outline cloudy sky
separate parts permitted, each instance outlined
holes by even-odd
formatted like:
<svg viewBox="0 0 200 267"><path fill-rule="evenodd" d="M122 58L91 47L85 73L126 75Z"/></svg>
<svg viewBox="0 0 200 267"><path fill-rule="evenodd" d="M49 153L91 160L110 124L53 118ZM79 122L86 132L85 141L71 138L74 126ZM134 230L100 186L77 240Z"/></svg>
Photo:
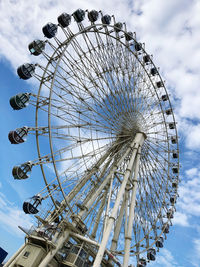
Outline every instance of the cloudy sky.
<svg viewBox="0 0 200 267"><path fill-rule="evenodd" d="M61 0L57 1L39 0L0 0L0 87L1 95L0 99L1 115L1 151L0 160L1 164L0 179L0 245L12 255L23 242L24 236L18 228L18 224L28 228L31 224L31 218L23 214L21 207L23 201L40 189L39 178L34 184L34 190L27 181L13 181L11 174L13 165L37 157L34 139L18 147L10 145L7 138L7 132L19 126L34 124L34 116L31 111L14 113L9 106L9 98L19 92L32 91L37 91L36 85L19 80L16 74L16 68L25 62L29 62L33 60L28 53L27 46L32 40L43 38L41 28L48 21L56 22L57 16L64 12L71 13L78 8L101 10L105 13L114 14L118 21L126 22L128 30L136 31L138 40L145 43L146 51L154 56L154 61L159 68L161 74L165 81L172 100L177 122L180 140L181 176L181 183L179 189L179 198L177 204L177 210L170 233L164 247L160 252L157 258L157 262L149 264L149 266L184 267L192 266L196 267L200 266L200 165L199 161L200 151L200 15L200 0L170 0L166 1L156 0L115 0L111 1L105 0ZM41 176L40 170L34 171L34 177Z"/></svg>

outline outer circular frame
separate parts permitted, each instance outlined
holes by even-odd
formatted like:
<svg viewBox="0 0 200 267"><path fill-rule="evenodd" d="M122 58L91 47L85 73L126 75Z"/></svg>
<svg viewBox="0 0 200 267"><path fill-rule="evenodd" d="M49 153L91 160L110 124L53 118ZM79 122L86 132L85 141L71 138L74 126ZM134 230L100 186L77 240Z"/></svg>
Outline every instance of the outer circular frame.
<svg viewBox="0 0 200 267"><path fill-rule="evenodd" d="M148 86L144 89L140 89L142 94L147 93L146 96L142 95L143 100L137 101L152 101L149 96L148 90L152 91L151 93L155 102L147 104L155 111L155 114L142 114L142 109L138 111L134 108L133 111L134 115L139 118L136 122L141 123L143 127L142 131L146 130L147 142L143 148L141 161L139 189L138 193L139 199L136 204L136 222L134 230L134 242L132 245L132 254L135 255L142 253L155 244L158 237L162 235L166 228L162 227L171 221L168 205L172 206L170 215L173 215L174 207L170 202L170 197L173 192L177 197L177 190L172 187L173 180L178 178L178 173L174 172L173 168L179 168L179 157L173 159L173 152L176 151L178 156L178 138L175 120L170 100L163 81L150 56L146 63L143 56L149 56L146 52L143 47L137 52L134 45L139 45L135 38L131 37L129 41L126 40L127 32L125 26L120 32L116 31L114 25L92 24L90 26L84 27L82 23L78 23L78 32L74 34L69 30L60 27L65 36L69 37L62 41L56 38L57 47L50 45L53 50L51 55L42 53L48 60L46 67L39 66L43 72L42 76L36 73L34 76L40 80L40 87L38 93L38 99L36 109L36 129L40 127L39 122L41 107L41 99L42 91L49 76L48 117L48 127L50 150L58 185L65 199L66 192L62 184L58 170L55 155L54 139L52 136L52 129L55 129L52 120L52 106L55 108L55 102L52 104L52 98L55 82L58 78L58 72L64 64L63 58L69 46L80 37L83 41L86 34L100 35L104 36L103 40L106 42L106 38L110 38L116 43L115 50L118 45L121 50L122 46L128 57L135 60L148 81ZM153 121L151 125L155 132L150 142L154 142L154 153L149 153L148 137L152 134L151 129L148 130L150 119L146 119L145 126L142 120L148 117L152 117ZM153 177L157 175L160 179L165 175L165 184L159 184L158 188L153 188L156 182L148 185L148 181L141 178L143 174L145 178L150 177L153 182ZM39 160L41 157L40 144L39 142L41 134L36 130L36 138ZM45 183L50 193L49 182L45 173L43 165L40 164ZM146 216L144 222L141 214L145 209L142 209L142 205L146 205ZM84 148L78 145L81 152L80 156L84 157ZM57 61L53 67L54 71L52 73L52 63L56 57ZM156 125L156 116L163 123ZM50 194L55 207L56 205L56 199ZM157 208L156 204L159 199L162 195L162 199ZM79 131L79 137L83 139L83 132ZM124 250L118 250L117 254L122 255ZM92 132L98 124L88 129ZM97 149L94 149L94 153L101 148L100 144ZM163 139L159 132L162 128ZM77 76L82 76L81 72L77 72ZM86 164L84 168L89 169L90 166ZM79 122L84 120L79 116ZM113 137L113 131L108 137ZM148 201L152 200L151 204L147 205ZM159 166L158 171L153 169ZM139 73L133 73L133 77ZM91 59L91 66L94 64ZM147 160L149 165L146 168ZM141 83L144 87L145 82ZM91 69L88 68L88 74ZM157 199L155 202L151 199ZM143 187L147 186L148 190ZM105 48L109 47L105 44ZM170 114L166 113L170 110ZM83 58L84 61L84 54L82 54ZM90 115L94 114L91 111ZM174 145L172 140L175 140ZM150 194L147 193L150 189ZM76 63L75 60L72 65ZM161 153L163 148L163 155ZM162 170L162 173L158 173Z"/></svg>

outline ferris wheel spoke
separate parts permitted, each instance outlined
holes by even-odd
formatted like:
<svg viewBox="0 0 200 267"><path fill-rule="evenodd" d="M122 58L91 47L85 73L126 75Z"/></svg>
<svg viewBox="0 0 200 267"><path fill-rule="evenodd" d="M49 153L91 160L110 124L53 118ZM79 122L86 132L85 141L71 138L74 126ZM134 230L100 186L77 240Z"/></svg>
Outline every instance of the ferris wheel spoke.
<svg viewBox="0 0 200 267"><path fill-rule="evenodd" d="M65 154L66 152L70 150L73 151L73 149L77 149L77 142L73 143L70 143L65 147L54 152L54 157L56 158L58 155L60 158L61 154ZM39 158L39 161L36 160L32 161L34 165L46 164L46 163L48 164L52 162L51 155L50 153ZM80 156L56 159L55 158L55 162L65 161L74 159L89 158L94 156L94 151L90 151L92 152L89 152L83 156L83 155ZM101 154L105 149L106 151L107 146L108 145L105 145L95 151L96 155ZM89 141L85 141L86 143Z"/></svg>
<svg viewBox="0 0 200 267"><path fill-rule="evenodd" d="M92 176L98 169L101 165L107 158L111 152L111 150L109 149L104 153L103 157L98 159L98 160L91 168L82 178L77 184L71 192L66 197L68 202L72 202L70 201L76 196L86 183L90 180ZM111 160L110 158L104 167L104 168L106 172L106 169L109 165ZM104 170L101 172L104 173Z"/></svg>
<svg viewBox="0 0 200 267"><path fill-rule="evenodd" d="M155 147L154 142L151 143L154 145L151 145L151 154L152 152L153 156L156 156L156 153L158 153L157 158L161 158L159 159L163 161L163 162L168 163L169 161L169 159L166 159L161 152L162 152L162 150L159 154L158 151ZM166 147L165 151L164 149L165 152L168 151L168 147ZM162 142L167 143L165 141L161 140L159 141Z"/></svg>
<svg viewBox="0 0 200 267"><path fill-rule="evenodd" d="M119 77L119 72L118 70L115 72L108 72L109 78L111 79L113 86L114 91L116 87L116 91L114 92L118 93L118 88L122 89L123 87L122 86L121 81ZM112 56L110 53L110 49L107 49L108 53L108 57L111 58L112 58ZM113 60L112 64L115 68L117 67L115 61ZM117 50L115 46L114 45L114 43L112 49L113 47L112 53L113 55L114 48L116 49L116 53L117 51ZM124 90L121 90L120 94L121 93L123 95ZM127 105L123 105L124 108L127 108ZM124 102L122 97L121 103L122 101Z"/></svg>
<svg viewBox="0 0 200 267"><path fill-rule="evenodd" d="M159 158L155 157L157 158L154 158L154 154L149 153L147 157L145 155L145 161L147 165L149 159L154 160L150 163L148 163L152 165L153 163L156 167L156 168L152 166L153 170L156 170L157 172L157 173L164 169L164 167L159 160ZM166 163L165 161L164 164Z"/></svg>
<svg viewBox="0 0 200 267"><path fill-rule="evenodd" d="M160 207L161 208L163 203L160 202L160 197L165 197L161 195L163 194L161 193L160 192L161 187L162 188L161 184L158 183L156 188L154 181L155 183L155 180L153 179L149 180L149 171L148 173L146 172L148 168L145 163L143 170L141 171L143 171L143 175L144 175L147 182L148 188L153 189L154 193L158 197L153 200L152 198L149 202L148 200L147 203L152 203L153 207L155 212L159 213L157 209ZM147 197L149 196L149 192L148 191L146 195ZM152 209L151 207L151 209L150 212ZM160 194L159 196L159 192Z"/></svg>
<svg viewBox="0 0 200 267"><path fill-rule="evenodd" d="M147 163L147 159L146 161L146 165L147 164L150 166L150 171L152 168L154 173L156 169L156 174L154 179L154 176L152 179L154 183L155 180L159 187L162 187L162 184L163 183L163 187L165 184L165 180L163 178L163 174L158 170L163 169L163 165L159 166L156 164L155 165L157 168L157 170L152 164L148 163ZM150 159L151 161L153 157L150 157ZM163 182L162 183L161 183L159 182Z"/></svg>
<svg viewBox="0 0 200 267"><path fill-rule="evenodd" d="M104 59L105 60L101 62L104 64L106 64L107 60L108 62L106 55L105 50L104 53L105 54L96 54L96 57L95 58L101 59L101 55ZM112 74L109 70L108 72L109 76L113 77L111 75L111 74L115 75L118 79L118 72L116 73L113 72ZM96 38L98 45L98 47L102 46L100 45L98 39L99 41L100 36L99 34L97 38ZM103 77L105 76L101 75L101 77L105 79L106 85L107 83L108 85L107 79ZM107 50L108 51L110 51L109 47ZM102 50L100 49L98 50L102 52ZM104 74L105 74L105 70L104 72L101 73ZM105 49L104 50L107 48L105 46ZM115 88L111 88L114 89L115 91ZM97 37L97 32L96 35ZM114 67L114 62L113 65ZM97 51L96 53L98 53ZM102 40L101 41L102 43ZM112 94L112 91L111 92Z"/></svg>
<svg viewBox="0 0 200 267"><path fill-rule="evenodd" d="M91 66L91 62L89 62L90 64ZM107 81L106 78L105 81ZM109 85L108 82L107 85ZM97 89L99 89L98 87ZM98 90L97 91L98 93ZM112 91L111 90L111 92L112 92Z"/></svg>
<svg viewBox="0 0 200 267"><path fill-rule="evenodd" d="M116 86L115 96L116 95L120 96L121 93L121 95L125 94L123 92L123 90L119 91L119 89L122 89L122 86L121 82L117 74L113 74L116 76L111 76L111 72L109 75L109 76L112 81L112 82L114 86L113 90L114 88L114 91ZM125 102L123 98L121 99L123 106L123 108L124 106L126 110L127 108L125 107L129 105L125 105ZM117 87L116 85L116 81L119 85ZM113 94L111 90L112 96ZM118 103L117 105L119 105Z"/></svg>
<svg viewBox="0 0 200 267"><path fill-rule="evenodd" d="M87 103L86 106L89 111L93 111L95 115L95 112L98 116L103 118L106 119L105 115L104 115L101 113L100 113L96 110L90 105ZM79 102L80 100L85 106L85 102L83 98L79 98Z"/></svg>
<svg viewBox="0 0 200 267"><path fill-rule="evenodd" d="M118 82L118 86L116 86L116 94L119 96L123 96L121 100L125 109L127 112L131 112L130 108L129 110L128 107L129 105L127 97L128 97L128 93L126 97L125 91L126 92L124 89L126 89L126 84L122 85L122 83L121 79L124 79L125 73L124 75L121 71L121 74L120 71L116 71L115 74L113 71L113 78L112 76L111 78L113 82L114 85L116 80L117 84ZM121 75L122 77L119 76L120 73ZM111 76L111 74L109 75ZM128 102L125 102L126 101Z"/></svg>
<svg viewBox="0 0 200 267"><path fill-rule="evenodd" d="M151 189L152 191L152 186L150 182L148 177L150 176L146 174L145 173L145 169L143 168L142 172L145 177L145 180L143 180L145 190L146 194L145 192L146 197L144 198L148 198L149 192Z"/></svg>
<svg viewBox="0 0 200 267"><path fill-rule="evenodd" d="M93 219L93 227L91 235L92 238L95 238L97 233L98 228L99 226L103 211L105 207L107 195L107 191L106 189L103 193L102 199L100 205L99 209L98 210L98 214L97 212L96 218Z"/></svg>
<svg viewBox="0 0 200 267"><path fill-rule="evenodd" d="M93 77L92 79L95 86L95 87L99 89L98 91L97 89L98 94L100 89L102 93L103 94L101 94L98 96L102 98L103 96L104 93L105 95L104 87L100 79L96 78ZM95 72L95 68L98 68L98 64L96 63L95 67L91 60L90 59L89 61L88 57L86 63L87 61L90 68L91 66L94 70ZM98 86L96 82L98 79L98 83L99 82L101 86L98 88ZM72 57L72 55L68 53L68 56L71 57ZM85 66L84 64L84 69L87 69ZM76 66L74 69L76 70ZM81 69L78 70L82 71ZM76 76L76 75L77 74L73 75ZM81 64L83 63L82 61ZM84 72L83 74L85 74ZM92 56L92 53L91 54ZM73 58L72 59L73 61Z"/></svg>
<svg viewBox="0 0 200 267"><path fill-rule="evenodd" d="M93 86L94 84L96 88L99 89L97 86L95 79L92 77L92 79L90 74L89 76L91 81L93 81ZM89 58L86 57L89 67L90 66L94 68L92 62ZM86 67L83 61L81 61L84 67L84 69L88 70L87 69L87 65ZM101 87L104 88L102 85L102 84L101 82ZM99 96L102 98L102 95ZM83 73L84 75L86 74L84 73ZM96 91L99 92L99 90ZM99 81L101 81L100 79ZM88 76L88 73L87 74Z"/></svg>
<svg viewBox="0 0 200 267"><path fill-rule="evenodd" d="M149 163L148 165L148 162L149 158L148 157L144 164L146 171L148 171L148 177L152 178L151 179L153 184L155 181L159 189L160 188L162 187L162 182L163 184L164 185L165 185L165 181L161 179L163 178L162 177L161 172L160 174L157 170L155 174L155 172L154 170L155 170L157 166ZM155 178L154 179L154 174L157 177ZM153 169L153 173L152 175L152 171ZM150 178L146 178L148 179Z"/></svg>
<svg viewBox="0 0 200 267"><path fill-rule="evenodd" d="M91 122L91 119L94 119L96 124L97 122L99 125L100 121L96 121L95 118L94 116L90 117L89 114L86 113L88 112L84 112L84 114L81 110L82 117L86 118L85 119L85 122L83 119L83 123L85 123L92 124L90 123L89 123L87 119L89 119ZM67 114L65 115L71 114L69 115L76 119L80 119L79 118L76 114L75 116L76 112L79 113L80 113L80 110L75 111L77 110L75 109L73 113L71 112L70 114L70 110L67 110L66 112L66 110L62 108L61 110L64 112L63 115ZM57 117L66 121L65 117L64 119L63 116L59 115L57 115L51 112L53 115ZM89 109L91 113L91 109L89 107L88 110L85 111L88 111ZM107 126L105 127L109 129Z"/></svg>
<svg viewBox="0 0 200 267"><path fill-rule="evenodd" d="M163 146L165 145L160 142L159 143L154 141L155 142L152 142L151 139L147 145L150 149L152 149L157 153L166 153L171 151L168 151L168 146Z"/></svg>

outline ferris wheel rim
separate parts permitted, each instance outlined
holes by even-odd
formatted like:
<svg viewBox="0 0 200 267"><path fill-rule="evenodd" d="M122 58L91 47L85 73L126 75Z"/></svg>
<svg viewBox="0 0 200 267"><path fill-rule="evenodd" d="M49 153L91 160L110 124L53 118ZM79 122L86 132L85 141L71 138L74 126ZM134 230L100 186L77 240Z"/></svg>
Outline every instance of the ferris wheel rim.
<svg viewBox="0 0 200 267"><path fill-rule="evenodd" d="M103 24L93 24L95 25L91 25L85 28L81 31L80 31L73 36L72 39L81 34L86 32L86 31L96 27L99 26L103 26ZM137 59L138 61L143 68L147 74L153 86L154 90L156 93L158 99L159 99L158 94L155 89L155 86L150 77L144 66L138 58ZM160 104L159 102L162 113L164 121L166 132L168 137L167 125L165 119L164 112L161 103ZM61 44L63 45L67 44L65 48L60 56L59 61L56 65L57 66L60 62L61 58L70 42L65 41ZM111 37L122 43L120 44L126 45L118 39L112 36ZM55 54L56 54L59 49L59 47L53 54L51 57L52 59ZM167 91L163 82L163 87L167 95L168 95ZM107 25L105 26L114 28L114 26L112 25ZM162 83L162 79L159 73L158 72L159 78L161 81ZM175 121L173 111L172 109L173 119L174 123ZM48 63L45 69L46 70L48 69L48 65L51 63ZM169 105L171 107L170 99L168 99ZM49 107L51 104L51 99L49 102ZM53 155L53 150L51 147L51 152ZM51 127L49 127L49 132L51 131ZM102 33L106 35L107 35L107 33L101 32ZM143 51L147 54L145 50L143 48ZM36 132L37 137L36 137L38 141L38 138L38 137L37 133ZM137 57L134 53L130 50L134 55L135 56ZM155 66L152 60L151 63ZM123 31L125 34L125 31L124 30L120 30ZM136 43L136 39L132 39L135 41ZM177 128L176 130L176 136L177 134ZM50 95L52 92L53 91L50 91ZM37 126L37 121L36 123L36 128ZM42 86L42 83L39 85ZM55 78L55 74L54 72L54 76ZM168 143L168 147L169 149L169 145ZM50 137L49 141L51 139ZM38 111L38 106L37 109ZM37 144L38 142L37 140ZM49 124L50 126L50 123Z"/></svg>
<svg viewBox="0 0 200 267"><path fill-rule="evenodd" d="M162 105L160 104L162 112L163 117L164 119L166 131L166 132L168 136L167 125L167 124L165 120L164 112L162 108ZM51 130L50 113L50 112L48 113L49 119L49 123L50 127L48 128L50 129L49 133ZM36 137L38 145L39 148L39 140L38 136L39 137L37 133L36 132ZM155 86L152 81L151 78L150 80L152 83L153 87L156 93L155 87ZM53 156L53 147L51 143L52 148L51 146L51 152ZM174 115L172 110L173 121L175 122L175 120ZM167 91L165 87L165 85L164 84L164 89L167 94L168 95ZM50 135L49 138L50 144L52 141ZM82 32L78 32L76 35L82 34ZM160 78L161 82L162 81L162 77L161 79L160 74L158 74ZM169 104L171 108L171 103L169 98ZM175 126L176 135L177 137L177 130ZM51 100L49 103L49 107L51 104ZM168 154L168 161L169 159L169 152ZM169 167L168 169L168 176L169 174ZM92 27L93 26L88 27L91 29ZM158 99L158 94L156 92L157 96ZM60 57L59 61L59 63L61 59ZM169 147L169 142L168 144L168 149ZM39 154L40 156L40 151L38 152ZM149 232L150 234L151 230L151 228ZM144 69L146 72L145 66ZM42 84L39 86L42 87ZM36 125L37 127L37 123L36 121ZM55 53L53 54L56 54L56 50ZM156 241L152 244L153 245ZM85 30L84 28L83 32ZM48 62L47 66L49 64ZM145 252L147 250L146 248ZM103 24L98 24L101 25ZM96 24L95 27L97 26ZM65 49L63 52L64 53ZM153 61L152 62L154 65ZM142 66L141 62L140 63ZM58 62L57 65L59 64ZM50 94L52 93L51 91ZM178 148L178 143L177 146ZM163 232L162 230L162 232L161 235ZM110 24L109 26L111 26ZM134 41L136 41L135 39ZM67 47L66 48L67 50ZM146 51L145 52L146 54ZM52 56L53 58L53 55ZM62 186L61 187L62 189Z"/></svg>

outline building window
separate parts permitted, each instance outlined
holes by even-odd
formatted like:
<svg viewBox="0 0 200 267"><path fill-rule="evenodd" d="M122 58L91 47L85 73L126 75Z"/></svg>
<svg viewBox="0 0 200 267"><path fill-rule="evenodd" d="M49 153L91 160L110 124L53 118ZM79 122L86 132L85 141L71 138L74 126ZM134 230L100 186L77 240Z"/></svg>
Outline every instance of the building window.
<svg viewBox="0 0 200 267"><path fill-rule="evenodd" d="M28 258L28 257L30 254L30 252L26 251L23 256L23 257Z"/></svg>

